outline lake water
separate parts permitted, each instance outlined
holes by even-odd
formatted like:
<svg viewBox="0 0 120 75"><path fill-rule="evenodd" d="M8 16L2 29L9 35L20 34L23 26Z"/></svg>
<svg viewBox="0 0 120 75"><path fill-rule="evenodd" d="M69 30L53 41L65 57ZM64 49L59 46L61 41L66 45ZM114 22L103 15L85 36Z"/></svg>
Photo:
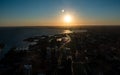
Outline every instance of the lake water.
<svg viewBox="0 0 120 75"><path fill-rule="evenodd" d="M90 31L92 30L94 32L98 31L97 32L101 31L99 32L101 33L105 33L105 32L109 33L113 33L114 32L119 34L120 36L119 30L120 32L120 26L100 26L102 27L98 26L95 27L93 26L88 27L90 26L80 29L78 27L76 28L72 28L72 31L68 30L66 30L66 28L49 27L0 27L0 43L4 43L5 45L4 49L1 51L3 51L1 55L0 53L0 57L1 59L4 55L4 54L8 52L8 50L11 50L9 49L15 46L18 47L22 47L28 45L24 42L23 41L24 39L34 36L47 35L51 35L63 33L67 33L78 32L87 32L87 30Z"/></svg>
<svg viewBox="0 0 120 75"><path fill-rule="evenodd" d="M23 39L28 38L34 36L47 35L51 35L63 33L66 32L64 33L69 33L70 32L71 34L71 31L60 28L51 28L45 27L47 28L43 27L37 27L39 28L35 27L1 27L0 30L0 43L4 43L5 45L4 49L1 51L3 51L0 57L4 57L2 56L9 51L7 50L10 50L10 48L15 47L13 46L20 47L27 46L27 45L24 41L23 43Z"/></svg>

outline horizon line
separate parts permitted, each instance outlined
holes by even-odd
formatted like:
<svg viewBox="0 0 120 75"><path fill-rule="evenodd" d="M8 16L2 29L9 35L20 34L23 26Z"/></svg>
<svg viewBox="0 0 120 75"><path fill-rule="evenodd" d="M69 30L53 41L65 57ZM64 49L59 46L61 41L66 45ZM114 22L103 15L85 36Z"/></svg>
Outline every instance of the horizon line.
<svg viewBox="0 0 120 75"><path fill-rule="evenodd" d="M18 25L20 26L0 26L1 27L81 27L94 26L96 27L101 26L120 26L120 25L76 25L68 26L56 25L33 25L35 26L29 25L24 25L26 26L20 25L22 26Z"/></svg>

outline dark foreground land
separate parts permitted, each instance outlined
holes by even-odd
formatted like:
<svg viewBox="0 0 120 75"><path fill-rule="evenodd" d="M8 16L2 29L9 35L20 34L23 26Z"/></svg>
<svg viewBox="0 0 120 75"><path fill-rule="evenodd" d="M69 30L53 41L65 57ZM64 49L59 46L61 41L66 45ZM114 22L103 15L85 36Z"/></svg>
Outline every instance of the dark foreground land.
<svg viewBox="0 0 120 75"><path fill-rule="evenodd" d="M36 36L25 39L23 41L30 43L29 44L28 48L23 49L19 49L15 47L10 50L0 62L0 75L120 75L120 35L119 31L115 30L116 31L112 30L109 31L105 30L101 31L97 30L89 31L89 30L86 32L81 32L65 34L59 34L51 36L45 36L47 35L40 36Z"/></svg>

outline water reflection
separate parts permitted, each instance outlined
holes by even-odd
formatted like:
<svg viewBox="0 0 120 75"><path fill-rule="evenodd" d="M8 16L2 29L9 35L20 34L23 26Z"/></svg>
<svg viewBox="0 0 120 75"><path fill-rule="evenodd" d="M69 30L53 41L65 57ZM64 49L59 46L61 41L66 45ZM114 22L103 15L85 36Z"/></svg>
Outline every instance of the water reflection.
<svg viewBox="0 0 120 75"><path fill-rule="evenodd" d="M67 33L67 34L71 33L75 33L73 32L78 33L83 33L88 31L86 30L78 30L74 29L76 30L63 30L62 34L63 33Z"/></svg>
<svg viewBox="0 0 120 75"><path fill-rule="evenodd" d="M69 30L64 30L63 33L73 33L73 31Z"/></svg>

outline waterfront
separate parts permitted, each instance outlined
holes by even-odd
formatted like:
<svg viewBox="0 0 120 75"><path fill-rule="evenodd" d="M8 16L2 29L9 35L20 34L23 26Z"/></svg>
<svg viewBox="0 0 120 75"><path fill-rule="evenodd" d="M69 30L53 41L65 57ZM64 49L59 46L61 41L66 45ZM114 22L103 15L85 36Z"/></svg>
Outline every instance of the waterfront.
<svg viewBox="0 0 120 75"><path fill-rule="evenodd" d="M53 29L55 33L53 35L52 33L50 34L38 35L34 34L29 37L22 39L23 42L28 44L27 47L28 48L21 48L15 47L15 46L8 50L8 51L0 62L0 70L1 68L0 74L3 75L24 75L22 74L37 75L41 74L46 75L67 75L65 74L72 75L114 75L112 74L118 75L120 74L119 69L120 71L120 50L119 52L120 46L119 48L120 40L120 34L117 29L120 29L117 27L116 26L114 30L113 26L111 31L111 28L102 28L103 30L95 28L91 29L87 28L79 29L79 31L74 29L72 30L71 28L70 30L60 29L62 32L56 33L58 29L56 29L56 31Z"/></svg>

